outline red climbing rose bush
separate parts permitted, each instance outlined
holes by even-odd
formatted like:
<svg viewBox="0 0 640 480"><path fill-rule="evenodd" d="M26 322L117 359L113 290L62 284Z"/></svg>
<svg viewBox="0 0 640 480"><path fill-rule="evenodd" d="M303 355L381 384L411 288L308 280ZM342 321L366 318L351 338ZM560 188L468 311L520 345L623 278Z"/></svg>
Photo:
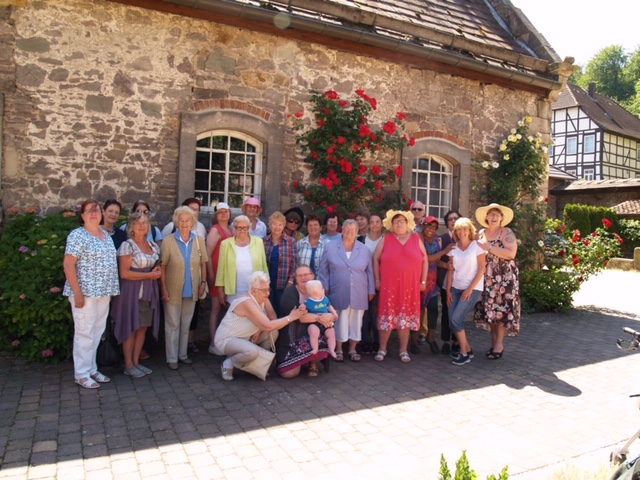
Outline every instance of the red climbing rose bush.
<svg viewBox="0 0 640 480"><path fill-rule="evenodd" d="M312 91L307 114L301 111L294 114L293 128L296 132L296 142L304 158L304 162L311 167L309 181L293 181L294 191L303 195L306 201L317 214L336 213L343 219L364 206L373 211L383 211L388 208L406 208L408 204L406 196L402 194L399 180L402 175L402 166L399 161L392 167L385 166L398 157L397 152L406 146L415 144L415 140L404 133L405 114L399 111L394 118L382 121L379 127L369 122L378 106L377 101L360 88L351 99L341 98L337 91L329 90L324 92Z"/></svg>

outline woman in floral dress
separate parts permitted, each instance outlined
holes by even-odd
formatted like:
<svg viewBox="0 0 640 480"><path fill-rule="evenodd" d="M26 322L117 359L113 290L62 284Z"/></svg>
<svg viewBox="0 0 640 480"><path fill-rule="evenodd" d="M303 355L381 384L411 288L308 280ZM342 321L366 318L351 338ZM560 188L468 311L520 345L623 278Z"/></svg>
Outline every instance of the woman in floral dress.
<svg viewBox="0 0 640 480"><path fill-rule="evenodd" d="M487 227L479 232L478 244L487 251L487 262L485 274L485 285L481 301L478 305L474 317L477 327L491 332L492 342L491 347L486 353L487 359L496 360L502 357L504 350L503 341L506 335L510 337L519 335L521 313L520 304L519 281L519 272L515 259L517 251L517 240L512 230L505 226L513 220L513 211L507 207L494 203L477 209L475 214L477 221Z"/></svg>

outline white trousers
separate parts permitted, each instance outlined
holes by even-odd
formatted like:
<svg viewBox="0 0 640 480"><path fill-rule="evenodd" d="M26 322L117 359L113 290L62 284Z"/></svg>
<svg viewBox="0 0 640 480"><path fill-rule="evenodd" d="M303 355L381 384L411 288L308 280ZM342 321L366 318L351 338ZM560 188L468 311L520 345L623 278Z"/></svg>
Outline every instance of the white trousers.
<svg viewBox="0 0 640 480"><path fill-rule="evenodd" d="M337 311L338 315L338 319L335 324L336 340L339 342L345 342L349 340L357 341L361 341L361 329L364 310L357 310L350 307L346 309Z"/></svg>
<svg viewBox="0 0 640 480"><path fill-rule="evenodd" d="M271 350L272 346L269 337L269 332L262 331L259 336L256 343L240 338L231 338L227 340L222 351L233 364L234 367L241 368L244 364L249 363L257 358L260 351L260 347L264 349ZM274 330L271 334L274 343L277 340L279 332Z"/></svg>
<svg viewBox="0 0 640 480"><path fill-rule="evenodd" d="M73 355L74 363L74 372L76 381L88 377L98 371L96 360L96 351L102 335L105 330L111 296L95 297L84 297L85 305L81 308L75 308L75 296L70 296L69 299L71 306L74 323Z"/></svg>
<svg viewBox="0 0 640 480"><path fill-rule="evenodd" d="M189 330L196 302L190 298L183 298L181 305L176 305L164 302L165 326L165 335L166 359L167 363L177 363L179 359L186 359L188 356L188 344Z"/></svg>

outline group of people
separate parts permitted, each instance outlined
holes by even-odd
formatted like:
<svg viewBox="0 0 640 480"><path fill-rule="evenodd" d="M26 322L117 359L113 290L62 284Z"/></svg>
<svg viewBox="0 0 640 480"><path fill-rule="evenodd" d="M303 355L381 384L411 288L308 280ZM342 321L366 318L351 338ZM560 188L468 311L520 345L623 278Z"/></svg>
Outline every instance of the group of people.
<svg viewBox="0 0 640 480"><path fill-rule="evenodd" d="M200 200L191 197L174 211L172 221L161 231L150 223L150 204L136 201L125 226L115 228L123 206L113 199L102 205L90 198L80 206L80 227L69 234L64 261L66 279L64 295L69 297L75 326L73 351L76 383L85 388L97 388L111 379L98 371L94 355L110 314L116 338L122 344L126 375L137 379L153 372L140 362L146 357L143 347L149 327L157 339L163 317L167 367L178 370L179 363L190 364L189 352L198 350L191 337L197 325L199 300L211 295L209 353L226 356L220 368L223 380L232 380L236 367L265 379L275 353L276 371L287 379L307 370L309 376L318 376L321 362L327 371L330 360L360 362L363 354L373 353L377 362L385 361L392 330L398 331L399 358L404 364L411 361L410 353L419 351L418 344L428 345L433 353L451 353L454 365L465 365L474 356L464 331L464 319L474 306L477 325L490 330L492 341L486 357L493 360L502 358L504 336L518 334L520 319L515 236L507 226L514 212L500 204L479 208L475 218L486 227L477 234L473 223L453 211L444 216L448 231L438 237L439 219L425 215L425 206L415 201L409 211L389 210L384 217L363 211L344 221L340 230L338 216L330 213L324 220L297 207L268 216L268 227L260 218L262 211L259 201L251 196L243 203L242 214L233 218L228 204L218 203L210 232L199 222ZM438 317L438 295L442 301L441 328L442 348L435 339Z"/></svg>

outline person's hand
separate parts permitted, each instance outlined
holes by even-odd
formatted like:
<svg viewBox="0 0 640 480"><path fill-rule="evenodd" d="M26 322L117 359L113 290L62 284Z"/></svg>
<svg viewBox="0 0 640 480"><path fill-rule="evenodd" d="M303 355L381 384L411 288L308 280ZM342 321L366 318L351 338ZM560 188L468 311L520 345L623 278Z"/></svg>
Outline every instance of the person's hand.
<svg viewBox="0 0 640 480"><path fill-rule="evenodd" d="M453 272L455 269L452 261L449 261L447 264L447 270L451 272Z"/></svg>
<svg viewBox="0 0 640 480"><path fill-rule="evenodd" d="M336 319L332 313L325 313L323 314L319 314L318 322L322 324L325 328L332 328L334 325Z"/></svg>
<svg viewBox="0 0 640 480"><path fill-rule="evenodd" d="M369 302L371 302L375 296L375 294L369 294L368 297Z"/></svg>
<svg viewBox="0 0 640 480"><path fill-rule="evenodd" d="M444 254L447 255L455 246L455 244L453 243L449 243L443 250Z"/></svg>
<svg viewBox="0 0 640 480"><path fill-rule="evenodd" d="M466 301L468 301L471 297L471 295L473 291L473 289L469 287L470 288L465 289L462 294L461 296L461 300Z"/></svg>
<svg viewBox="0 0 640 480"><path fill-rule="evenodd" d="M380 289L380 280L375 280L375 289L379 291Z"/></svg>
<svg viewBox="0 0 640 480"><path fill-rule="evenodd" d="M255 343L257 342L259 337L261 333L261 331L259 331L250 337L250 341L253 343Z"/></svg>
<svg viewBox="0 0 640 480"><path fill-rule="evenodd" d="M223 287L219 287L218 290L218 298L221 305L223 306L227 304L226 299L225 293L224 292Z"/></svg>
<svg viewBox="0 0 640 480"><path fill-rule="evenodd" d="M451 306L453 301L452 295L453 294L449 291L446 292L447 296L447 306L449 307Z"/></svg>
<svg viewBox="0 0 640 480"><path fill-rule="evenodd" d="M159 266L155 266L150 273L150 277L152 280L156 280L160 278L161 274L161 269Z"/></svg>
<svg viewBox="0 0 640 480"><path fill-rule="evenodd" d="M425 292L426 290L426 283L422 283L422 281L420 285L420 290L421 292Z"/></svg>
<svg viewBox="0 0 640 480"><path fill-rule="evenodd" d="M78 295L74 295L74 300L75 308L79 309L83 308L85 304L85 300L83 295L82 293Z"/></svg>
<svg viewBox="0 0 640 480"><path fill-rule="evenodd" d="M162 300L165 302L169 302L170 300L170 296L168 292L169 291L163 291L162 296Z"/></svg>
<svg viewBox="0 0 640 480"><path fill-rule="evenodd" d="M300 307L294 307L290 313L288 314L289 320L294 321L299 320L302 315L307 312L302 312Z"/></svg>

